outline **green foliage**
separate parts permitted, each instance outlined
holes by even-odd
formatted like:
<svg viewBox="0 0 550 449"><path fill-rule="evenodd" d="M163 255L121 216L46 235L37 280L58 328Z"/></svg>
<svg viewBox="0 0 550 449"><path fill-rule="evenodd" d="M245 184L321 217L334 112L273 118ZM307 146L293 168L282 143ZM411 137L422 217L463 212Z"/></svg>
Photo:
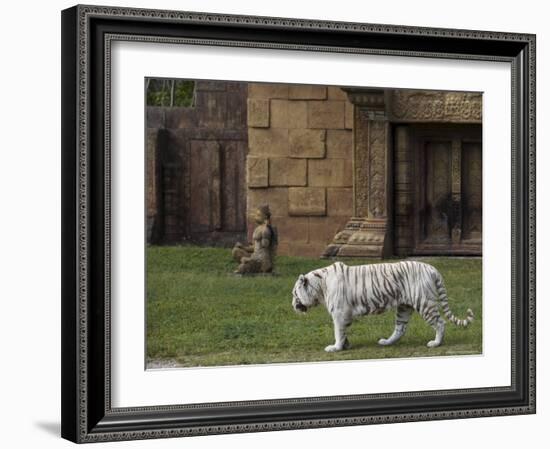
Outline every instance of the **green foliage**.
<svg viewBox="0 0 550 449"><path fill-rule="evenodd" d="M189 107L194 105L194 81L170 79L159 79L147 78L146 83L147 106L153 106L176 107Z"/></svg>
<svg viewBox="0 0 550 449"><path fill-rule="evenodd" d="M147 356L150 361L171 360L182 366L202 366L315 361L472 354L479 354L482 350L482 330L481 259L457 258L433 258L424 260L440 270L445 279L453 312L461 318L469 307L473 309L476 319L466 330L448 324L444 343L441 347L429 349L425 344L434 337L434 331L415 313L406 334L395 346L383 347L377 346L377 339L391 335L394 323L394 313L359 318L349 329L348 333L352 348L338 353L324 353L324 347L334 342L331 318L323 307L313 308L305 314L297 314L291 307L291 290L298 275L332 263L328 260L279 256L276 261L277 276L239 277L232 275L235 266L228 249L189 246L149 247L147 253ZM349 265L367 263L359 260L345 260Z"/></svg>

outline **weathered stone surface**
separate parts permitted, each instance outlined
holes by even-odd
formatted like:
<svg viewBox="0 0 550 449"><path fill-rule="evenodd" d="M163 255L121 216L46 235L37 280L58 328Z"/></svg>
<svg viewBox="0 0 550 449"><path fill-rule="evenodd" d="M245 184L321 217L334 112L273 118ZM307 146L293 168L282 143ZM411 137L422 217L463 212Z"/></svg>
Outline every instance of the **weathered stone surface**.
<svg viewBox="0 0 550 449"><path fill-rule="evenodd" d="M165 121L163 127L174 129L193 129L197 127L199 118L197 112L194 108L182 107L175 107L173 108L161 108L165 111L163 112Z"/></svg>
<svg viewBox="0 0 550 449"><path fill-rule="evenodd" d="M246 230L246 160L247 146L246 142L240 141L231 141L222 143L223 160L221 164L222 176L220 186L222 208L221 209L221 223L223 228L229 231Z"/></svg>
<svg viewBox="0 0 550 449"><path fill-rule="evenodd" d="M167 108L158 107L150 106L146 106L146 127L153 128L161 128L165 127L165 112Z"/></svg>
<svg viewBox="0 0 550 449"><path fill-rule="evenodd" d="M254 227L254 222L251 217L259 206L263 204L269 204L272 217L283 217L288 216L288 188L280 187L275 188L253 189L248 189L247 200L247 213L250 230L250 222Z"/></svg>
<svg viewBox="0 0 550 449"><path fill-rule="evenodd" d="M308 241L308 217L287 217L285 218L281 217L274 221L272 225L276 226L278 233L278 238L280 243L288 242L291 244L302 242L304 243Z"/></svg>
<svg viewBox="0 0 550 449"><path fill-rule="evenodd" d="M307 128L307 101L301 101L298 100L294 101L290 101L288 105L288 128L290 129Z"/></svg>
<svg viewBox="0 0 550 449"><path fill-rule="evenodd" d="M348 101L345 104L345 128L350 130L353 129L354 111L354 105Z"/></svg>
<svg viewBox="0 0 550 449"><path fill-rule="evenodd" d="M353 179L352 172L352 164L351 160L343 159L323 159L319 160L308 160L308 185L314 187L351 187Z"/></svg>
<svg viewBox="0 0 550 449"><path fill-rule="evenodd" d="M332 216L340 216L350 218L353 214L353 189L351 188L327 188L327 215Z"/></svg>
<svg viewBox="0 0 550 449"><path fill-rule="evenodd" d="M226 84L226 91L229 92L238 92L242 94L246 97L248 96L248 83L244 82L227 81Z"/></svg>
<svg viewBox="0 0 550 449"><path fill-rule="evenodd" d="M221 92L226 91L227 85L227 81L215 81L197 80L195 83L195 91L199 92L206 91L212 92L213 91L219 91Z"/></svg>
<svg viewBox="0 0 550 449"><path fill-rule="evenodd" d="M255 157L249 156L247 159L247 184L249 188L268 187L268 159L263 157Z"/></svg>
<svg viewBox="0 0 550 449"><path fill-rule="evenodd" d="M322 216L326 215L326 193L325 188L303 187L291 187L288 191L288 213L292 216Z"/></svg>
<svg viewBox="0 0 550 449"><path fill-rule="evenodd" d="M290 242L288 241L283 240L279 239L277 249L277 255L281 255L285 256L290 255L289 250L290 246L292 246Z"/></svg>
<svg viewBox="0 0 550 449"><path fill-rule="evenodd" d="M294 100L298 99L302 99L307 100L314 99L323 100L327 98L327 90L326 86L314 85L289 85L289 98Z"/></svg>
<svg viewBox="0 0 550 449"><path fill-rule="evenodd" d="M269 159L269 186L305 186L307 183L307 164L305 159L273 158Z"/></svg>
<svg viewBox="0 0 550 449"><path fill-rule="evenodd" d="M284 99L288 98L288 94L289 88L288 84L259 83L248 83L248 94L249 98L258 98L265 99L280 98Z"/></svg>
<svg viewBox="0 0 550 449"><path fill-rule="evenodd" d="M327 130L326 144L327 154L327 158L342 158L351 160L352 156L352 131L348 130Z"/></svg>
<svg viewBox="0 0 550 449"><path fill-rule="evenodd" d="M196 110L198 113L198 128L223 128L226 124L228 119L227 112L228 95L226 92L212 91L195 92L196 104Z"/></svg>
<svg viewBox="0 0 550 449"><path fill-rule="evenodd" d="M308 102L308 127L311 128L338 129L343 129L345 122L345 101L329 100L326 101L312 101Z"/></svg>
<svg viewBox="0 0 550 449"><path fill-rule="evenodd" d="M288 142L288 130L284 129L264 128L250 128L248 133L249 141L249 153L256 156L260 155L264 156L285 157L289 155Z"/></svg>
<svg viewBox="0 0 550 449"><path fill-rule="evenodd" d="M286 252L282 253L279 249L278 254L284 255L316 258L320 257L324 250L324 245L321 243L312 242L310 243L293 243L286 245L282 248Z"/></svg>
<svg viewBox="0 0 550 449"><path fill-rule="evenodd" d="M270 126L273 128L288 128L288 107L289 101L287 100L274 99L270 101Z"/></svg>
<svg viewBox="0 0 550 449"><path fill-rule="evenodd" d="M228 91L226 94L227 98L226 109L227 107L226 116L226 128L233 129L247 129L247 108L246 99L243 93L236 90L234 91Z"/></svg>
<svg viewBox="0 0 550 449"><path fill-rule="evenodd" d="M289 130L289 155L293 158L324 158L326 151L325 145L326 137L326 130L297 129Z"/></svg>
<svg viewBox="0 0 550 449"><path fill-rule="evenodd" d="M235 141L237 140L247 142L248 138L248 128L243 130L239 129L200 129L197 128L193 129L167 129L170 135L174 137L178 141L170 142L170 145L174 144L174 150L178 152L184 151L183 145L186 145L186 140L190 139L195 140L216 140L224 142L224 146L226 141Z"/></svg>
<svg viewBox="0 0 550 449"><path fill-rule="evenodd" d="M158 202L158 175L159 173L157 147L158 143L158 128L147 128L147 170L146 174L147 178L147 216L153 216L157 214L159 205Z"/></svg>
<svg viewBox="0 0 550 449"><path fill-rule="evenodd" d="M309 217L309 243L320 243L324 245L327 245L339 231L343 230L347 222L347 217Z"/></svg>
<svg viewBox="0 0 550 449"><path fill-rule="evenodd" d="M336 86L328 86L328 99L335 100L347 100L347 95L340 87Z"/></svg>
<svg viewBox="0 0 550 449"><path fill-rule="evenodd" d="M248 99L248 126L251 127L265 128L269 127L270 121L269 112L270 114L269 100L263 99Z"/></svg>
<svg viewBox="0 0 550 449"><path fill-rule="evenodd" d="M293 101L274 99L270 103L270 126L273 128L289 128L287 129L303 128L307 127L307 101Z"/></svg>
<svg viewBox="0 0 550 449"><path fill-rule="evenodd" d="M220 146L219 142L207 140L192 140L190 143L190 165L189 170L190 176L189 183L190 187L189 194L190 199L189 208L195 212L191 221L190 219L190 226L192 230L198 233L207 232L212 232L221 227L221 204L222 204L220 187L221 181ZM208 176L203 175L208 172Z"/></svg>

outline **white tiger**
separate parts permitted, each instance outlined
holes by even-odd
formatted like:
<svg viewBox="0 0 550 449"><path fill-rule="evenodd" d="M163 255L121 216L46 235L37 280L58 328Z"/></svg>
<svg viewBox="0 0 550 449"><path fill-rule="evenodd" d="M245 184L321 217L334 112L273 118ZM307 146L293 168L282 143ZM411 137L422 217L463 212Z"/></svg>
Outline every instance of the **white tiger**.
<svg viewBox="0 0 550 449"><path fill-rule="evenodd" d="M326 347L325 352L336 352L350 347L345 331L356 316L382 313L393 308L397 309L394 331L390 337L377 341L381 345L392 345L404 335L411 313L415 310L435 329L435 338L426 345L431 348L439 346L443 340L445 329L445 322L441 317L439 311L440 306L446 318L455 325L465 327L473 321L474 315L471 309L467 309L467 317L461 320L454 316L449 307L447 294L441 274L431 265L416 261L401 261L403 262L352 266L337 262L327 267L311 271L305 275L300 275L293 289L293 306L296 311L305 312L311 307L323 303L332 317L334 326L335 343Z"/></svg>

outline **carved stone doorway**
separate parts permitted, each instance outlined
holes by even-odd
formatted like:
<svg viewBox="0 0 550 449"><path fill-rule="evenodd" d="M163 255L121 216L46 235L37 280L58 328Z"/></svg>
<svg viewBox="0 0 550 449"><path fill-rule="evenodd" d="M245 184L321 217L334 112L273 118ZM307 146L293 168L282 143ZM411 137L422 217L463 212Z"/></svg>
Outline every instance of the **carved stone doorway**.
<svg viewBox="0 0 550 449"><path fill-rule="evenodd" d="M343 88L353 106L353 158L354 168L353 213L343 230L336 234L323 253L322 257L374 257L379 258L425 254L454 255L481 255L482 248L481 235L481 144L482 98L481 93L361 88Z"/></svg>
<svg viewBox="0 0 550 449"><path fill-rule="evenodd" d="M401 146L396 142L394 189L396 207L395 212L395 253L402 255L426 255L430 254L463 255L481 255L482 249L482 160L481 127L477 125L455 125L451 126L417 125L405 126L401 125L396 127L396 137L406 140L410 144Z"/></svg>

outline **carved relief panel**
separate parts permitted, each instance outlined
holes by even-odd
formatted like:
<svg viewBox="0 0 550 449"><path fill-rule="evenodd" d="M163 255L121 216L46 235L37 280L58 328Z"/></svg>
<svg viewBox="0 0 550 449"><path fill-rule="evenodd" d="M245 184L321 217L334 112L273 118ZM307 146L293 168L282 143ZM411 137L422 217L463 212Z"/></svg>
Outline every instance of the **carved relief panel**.
<svg viewBox="0 0 550 449"><path fill-rule="evenodd" d="M401 90L393 90L391 93L391 121L424 122L469 123L481 123L482 113L482 97L480 93Z"/></svg>

